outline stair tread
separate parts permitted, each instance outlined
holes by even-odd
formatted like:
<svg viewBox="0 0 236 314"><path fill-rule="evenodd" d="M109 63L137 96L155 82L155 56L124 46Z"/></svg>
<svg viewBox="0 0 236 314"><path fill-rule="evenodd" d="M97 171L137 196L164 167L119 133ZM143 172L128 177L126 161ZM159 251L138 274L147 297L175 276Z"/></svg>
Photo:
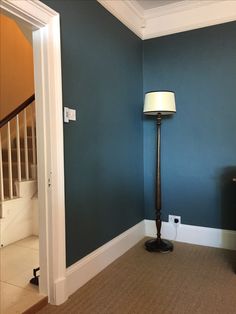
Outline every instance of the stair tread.
<svg viewBox="0 0 236 314"><path fill-rule="evenodd" d="M7 198L6 196L2 202L13 200L21 198L22 197L17 196L13 196L13 198L10 198L8 195ZM0 216L0 218L1 218L1 217Z"/></svg>

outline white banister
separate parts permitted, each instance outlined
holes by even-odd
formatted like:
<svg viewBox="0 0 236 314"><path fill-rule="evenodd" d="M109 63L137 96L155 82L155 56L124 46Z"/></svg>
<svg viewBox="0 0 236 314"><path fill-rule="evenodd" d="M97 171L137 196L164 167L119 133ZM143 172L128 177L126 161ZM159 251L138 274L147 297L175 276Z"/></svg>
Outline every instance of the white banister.
<svg viewBox="0 0 236 314"><path fill-rule="evenodd" d="M11 200L13 197L13 190L12 173L12 164L11 147L11 137L10 122L8 122L7 125L7 131L8 147L8 171L9 187L9 196Z"/></svg>
<svg viewBox="0 0 236 314"><path fill-rule="evenodd" d="M25 162L25 168L26 180L29 180L29 172L28 155L28 143L27 126L27 114L26 109L24 109L23 116L24 132L24 146Z"/></svg>
<svg viewBox="0 0 236 314"><path fill-rule="evenodd" d="M15 187L15 183L24 180L36 179L37 175L36 169L37 157L36 151L37 149L36 142L35 119L35 115L34 94L11 113L2 120L0 122L0 201L11 199L18 196L18 191ZM32 142L29 133L31 130Z"/></svg>
<svg viewBox="0 0 236 314"><path fill-rule="evenodd" d="M1 131L0 134L0 200L3 201L4 201L4 192L3 177L3 171L2 156L2 152L1 137Z"/></svg>
<svg viewBox="0 0 236 314"><path fill-rule="evenodd" d="M18 181L21 181L21 156L20 139L20 134L19 119L19 115L17 115L16 118L16 141L17 157L17 167L18 177Z"/></svg>

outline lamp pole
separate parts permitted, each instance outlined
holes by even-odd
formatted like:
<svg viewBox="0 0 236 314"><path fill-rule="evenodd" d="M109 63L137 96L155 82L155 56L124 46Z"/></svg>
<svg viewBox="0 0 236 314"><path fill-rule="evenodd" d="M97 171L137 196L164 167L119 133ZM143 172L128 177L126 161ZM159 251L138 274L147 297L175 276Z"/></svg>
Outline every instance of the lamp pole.
<svg viewBox="0 0 236 314"><path fill-rule="evenodd" d="M161 161L161 130L162 114L170 115L176 112L174 93L169 91L160 91L156 92L150 92L145 95L144 110L144 114L157 115L157 121L156 119L157 127L157 132L156 155L156 181L155 214L155 218L157 234L156 238L146 241L145 244L146 249L151 252L169 252L173 251L173 244L167 240L161 239L161 227L162 223L161 218L161 171L160 167Z"/></svg>
<svg viewBox="0 0 236 314"><path fill-rule="evenodd" d="M155 205L156 209L156 220L157 236L157 240L160 245L161 239L161 178L160 163L161 155L160 157L161 137L161 113L158 113L157 116L157 139L156 162L156 201Z"/></svg>

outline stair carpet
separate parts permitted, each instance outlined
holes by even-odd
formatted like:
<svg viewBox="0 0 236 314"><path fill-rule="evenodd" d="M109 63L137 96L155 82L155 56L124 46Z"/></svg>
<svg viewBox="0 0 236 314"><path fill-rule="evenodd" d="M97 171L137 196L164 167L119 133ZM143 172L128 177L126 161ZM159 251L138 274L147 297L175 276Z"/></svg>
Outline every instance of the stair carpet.
<svg viewBox="0 0 236 314"><path fill-rule="evenodd" d="M9 184L9 180L8 157L8 149L4 148L2 150L2 155L3 175L4 197L5 201L6 200L10 198ZM17 151L16 138L14 138L11 143L11 147L12 169L13 191L13 196L14 198L18 196L17 194L15 182L18 181L18 177L17 156ZM33 144L32 129L31 127L27 127L27 132L28 154L28 159L29 175L29 179L33 180L33 174L31 170L31 166L33 163ZM20 145L21 167L21 180L24 181L26 180L26 174L25 155L24 142L24 138L20 138Z"/></svg>

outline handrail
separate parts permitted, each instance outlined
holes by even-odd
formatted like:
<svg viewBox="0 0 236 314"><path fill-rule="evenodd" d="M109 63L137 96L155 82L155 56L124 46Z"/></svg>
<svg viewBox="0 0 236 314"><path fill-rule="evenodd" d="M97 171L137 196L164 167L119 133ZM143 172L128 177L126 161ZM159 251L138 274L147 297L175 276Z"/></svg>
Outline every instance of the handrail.
<svg viewBox="0 0 236 314"><path fill-rule="evenodd" d="M35 94L34 94L31 96L26 100L10 113L4 118L0 121L0 128L1 128L6 124L13 118L17 115L28 106L35 100Z"/></svg>

